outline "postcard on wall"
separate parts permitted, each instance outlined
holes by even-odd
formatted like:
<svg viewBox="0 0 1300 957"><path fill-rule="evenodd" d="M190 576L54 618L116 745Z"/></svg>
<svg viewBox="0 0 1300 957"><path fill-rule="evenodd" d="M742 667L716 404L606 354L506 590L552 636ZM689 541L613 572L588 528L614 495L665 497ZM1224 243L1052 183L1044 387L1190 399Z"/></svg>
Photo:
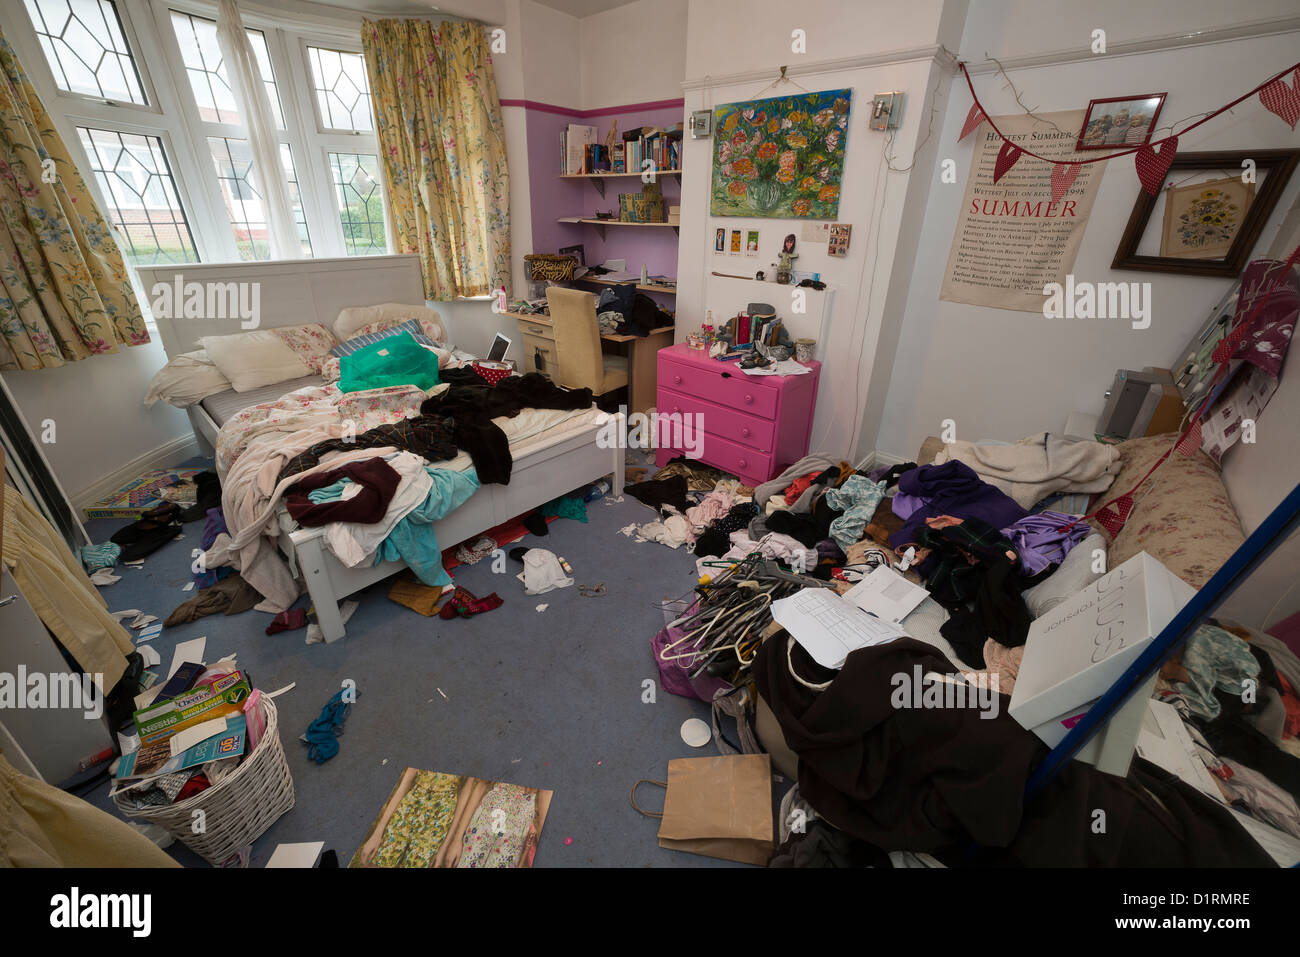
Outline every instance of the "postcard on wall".
<svg viewBox="0 0 1300 957"><path fill-rule="evenodd" d="M730 236L729 253L732 255L740 255L742 250L742 234L741 230L730 230Z"/></svg>
<svg viewBox="0 0 1300 957"><path fill-rule="evenodd" d="M745 256L749 257L757 257L759 254L759 230L746 230Z"/></svg>
<svg viewBox="0 0 1300 957"><path fill-rule="evenodd" d="M420 770L407 767L349 864L353 868L531 868L554 792L465 776Z"/></svg>
<svg viewBox="0 0 1300 957"><path fill-rule="evenodd" d="M834 223L829 226L828 256L846 258L849 246L851 230L851 224Z"/></svg>
<svg viewBox="0 0 1300 957"><path fill-rule="evenodd" d="M714 147L711 204L711 215L832 220L837 218L842 177L844 169L852 89L840 89L727 104L714 108Z"/></svg>
<svg viewBox="0 0 1300 957"><path fill-rule="evenodd" d="M802 222L800 229L799 239L805 243L828 243L830 224L826 222Z"/></svg>
<svg viewBox="0 0 1300 957"><path fill-rule="evenodd" d="M941 300L1041 313L1044 305L1044 287L1049 283L1062 283L1072 269L1101 180L1104 163L1079 166L1077 177L1058 203L1052 201L1052 164L1024 154L996 185L992 177L1002 141L986 123L969 139L974 142L970 172L941 290ZM1084 111L1064 111L1055 113L993 117L994 121L1012 143L1052 160L1090 158L1074 150Z"/></svg>
<svg viewBox="0 0 1300 957"><path fill-rule="evenodd" d="M715 234L714 252L720 254L726 252L726 231L725 227L718 227Z"/></svg>
<svg viewBox="0 0 1300 957"><path fill-rule="evenodd" d="M1255 183L1242 183L1240 177L1228 177L1163 190L1165 205L1160 256L1193 259L1221 259L1226 256L1254 199Z"/></svg>

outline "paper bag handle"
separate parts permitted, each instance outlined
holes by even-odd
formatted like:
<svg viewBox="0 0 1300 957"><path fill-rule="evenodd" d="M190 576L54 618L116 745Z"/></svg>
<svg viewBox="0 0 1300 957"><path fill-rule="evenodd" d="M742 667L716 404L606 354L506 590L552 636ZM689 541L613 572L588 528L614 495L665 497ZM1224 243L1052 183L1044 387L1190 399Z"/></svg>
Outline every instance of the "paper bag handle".
<svg viewBox="0 0 1300 957"><path fill-rule="evenodd" d="M631 806L642 815L653 818L663 818L663 812L646 811L637 804L636 799L636 790L642 784L650 784L667 789L667 782L656 781L649 779L640 779L633 786L629 798Z"/></svg>

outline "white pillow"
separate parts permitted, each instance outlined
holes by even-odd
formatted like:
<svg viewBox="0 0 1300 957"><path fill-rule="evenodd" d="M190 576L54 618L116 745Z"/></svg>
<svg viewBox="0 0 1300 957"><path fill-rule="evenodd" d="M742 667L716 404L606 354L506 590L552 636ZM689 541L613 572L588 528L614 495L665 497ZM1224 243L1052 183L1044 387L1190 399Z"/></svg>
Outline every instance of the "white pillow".
<svg viewBox="0 0 1300 957"><path fill-rule="evenodd" d="M157 372L151 381L144 400L145 408L152 407L159 399L183 410L207 397L231 389L231 383L215 365L204 349L172 357L164 367Z"/></svg>
<svg viewBox="0 0 1300 957"><path fill-rule="evenodd" d="M227 336L202 337L197 343L206 350L213 363L229 379L234 391L245 392L268 385L305 377L311 374L308 365L272 330L258 330Z"/></svg>
<svg viewBox="0 0 1300 957"><path fill-rule="evenodd" d="M366 326L375 324L394 325L412 319L420 320L431 340L440 344L446 343L446 334L438 313L422 304L383 303L378 305L346 308L341 310L333 325L333 332L339 341L344 341Z"/></svg>
<svg viewBox="0 0 1300 957"><path fill-rule="evenodd" d="M1034 619L1041 617L1057 605L1074 595L1101 577L1103 573L1093 570L1094 549L1100 549L1104 555L1106 551L1105 538L1099 533L1093 533L1073 547L1053 573L1041 582L1021 593L1027 608Z"/></svg>

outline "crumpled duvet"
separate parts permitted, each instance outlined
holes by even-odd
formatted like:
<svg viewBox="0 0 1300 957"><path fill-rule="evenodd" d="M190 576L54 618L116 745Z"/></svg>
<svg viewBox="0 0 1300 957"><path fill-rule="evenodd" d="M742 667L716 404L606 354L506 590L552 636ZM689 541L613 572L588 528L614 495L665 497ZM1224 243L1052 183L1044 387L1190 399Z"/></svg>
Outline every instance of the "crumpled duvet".
<svg viewBox="0 0 1300 957"><path fill-rule="evenodd" d="M1091 440L1046 433L1036 433L1009 445L980 445L967 441L956 441L945 445L934 458L935 465L955 460L965 463L984 481L1003 491L1026 509L1054 492L1100 493L1107 490L1120 470L1118 447Z"/></svg>

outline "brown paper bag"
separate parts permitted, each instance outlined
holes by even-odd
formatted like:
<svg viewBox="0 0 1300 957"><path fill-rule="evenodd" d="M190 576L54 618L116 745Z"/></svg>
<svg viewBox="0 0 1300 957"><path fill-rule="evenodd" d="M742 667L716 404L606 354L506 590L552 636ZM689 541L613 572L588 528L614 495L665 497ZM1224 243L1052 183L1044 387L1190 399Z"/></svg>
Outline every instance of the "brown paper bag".
<svg viewBox="0 0 1300 957"><path fill-rule="evenodd" d="M750 864L766 865L773 853L773 822L770 757L766 753L671 760L668 765L667 789L658 837L661 847Z"/></svg>

